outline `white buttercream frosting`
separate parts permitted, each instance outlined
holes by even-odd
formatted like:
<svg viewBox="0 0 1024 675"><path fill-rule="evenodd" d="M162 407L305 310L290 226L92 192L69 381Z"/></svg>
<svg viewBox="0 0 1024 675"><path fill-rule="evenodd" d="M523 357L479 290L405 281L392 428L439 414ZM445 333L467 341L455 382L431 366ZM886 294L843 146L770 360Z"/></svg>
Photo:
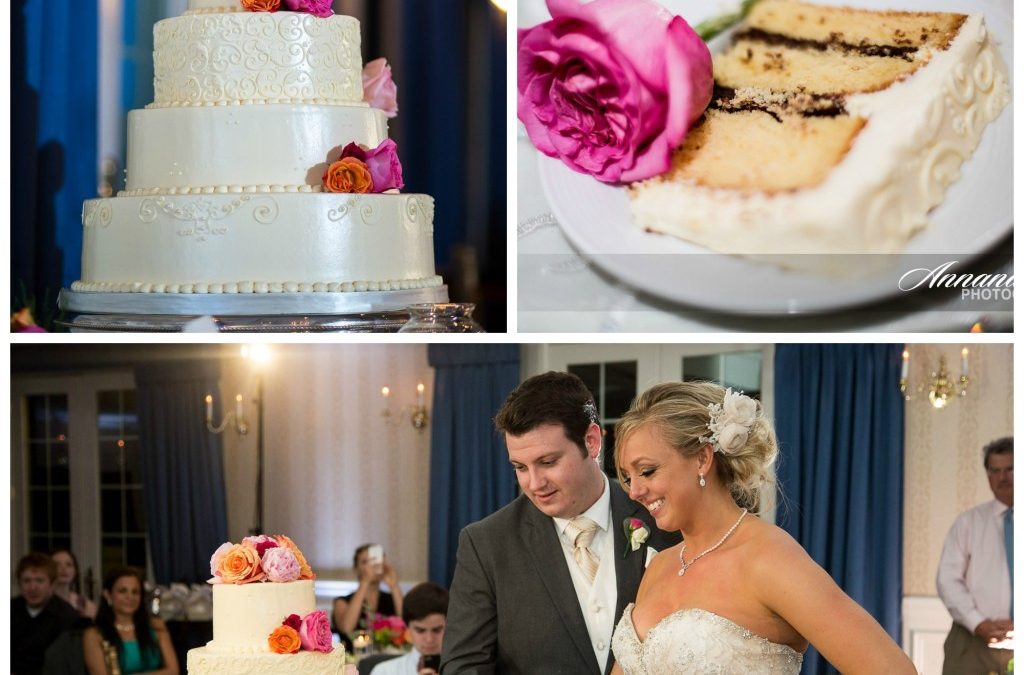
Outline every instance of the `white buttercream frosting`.
<svg viewBox="0 0 1024 675"><path fill-rule="evenodd" d="M914 233L928 225L928 212L941 202L947 188L959 178L961 164L974 152L985 126L997 117L1010 100L1006 67L993 45L981 15L969 15L947 49L931 53L930 62L912 75L880 92L849 96L845 104L850 114L868 119L846 155L818 186L788 192L744 194L731 190L705 188L682 181L648 181L631 187L631 209L635 223L642 228L671 234L721 252L754 256L780 254L827 253L891 253L900 251ZM820 265L821 260L812 256L785 257L787 266Z"/></svg>

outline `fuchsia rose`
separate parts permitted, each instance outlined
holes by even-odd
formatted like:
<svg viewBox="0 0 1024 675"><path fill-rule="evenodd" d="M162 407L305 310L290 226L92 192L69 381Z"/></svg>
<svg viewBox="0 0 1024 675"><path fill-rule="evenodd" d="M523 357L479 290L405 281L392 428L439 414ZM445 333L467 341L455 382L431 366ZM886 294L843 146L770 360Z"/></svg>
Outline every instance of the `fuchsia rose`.
<svg viewBox="0 0 1024 675"><path fill-rule="evenodd" d="M233 543L227 542L218 547L218 548L211 557L210 566L212 578L207 581L212 584L223 583L220 577L219 566L221 560L233 547Z"/></svg>
<svg viewBox="0 0 1024 675"><path fill-rule="evenodd" d="M262 559L268 549L278 547L278 542L274 539L265 535L251 536L243 538L241 544L253 548Z"/></svg>
<svg viewBox="0 0 1024 675"><path fill-rule="evenodd" d="M309 651L316 651L328 653L332 651L332 635L329 621L326 611L318 610L307 615L303 618L299 632L302 648Z"/></svg>
<svg viewBox="0 0 1024 675"><path fill-rule="evenodd" d="M332 0L283 0L283 5L290 11L309 13L322 18L326 18L333 15L332 4Z"/></svg>
<svg viewBox="0 0 1024 675"><path fill-rule="evenodd" d="M279 583L293 581L299 579L301 572L300 565L295 555L287 548L279 547L275 547L267 549L262 558L261 565L269 581Z"/></svg>
<svg viewBox="0 0 1024 675"><path fill-rule="evenodd" d="M402 169L397 152L397 144L391 139L387 139L374 149L366 149L354 143L350 143L343 148L340 158L353 157L365 163L369 169L373 183L372 192L379 193L391 189L401 189L404 185L402 174Z"/></svg>
<svg viewBox="0 0 1024 675"><path fill-rule="evenodd" d="M546 0L553 20L518 32L518 115L535 147L546 155L558 158L574 170L610 183L638 181L668 171L673 150L680 146L692 122L699 118L711 99L713 84L711 56L707 46L686 22L652 0L597 0L583 5L576 0Z"/></svg>
<svg viewBox="0 0 1024 675"><path fill-rule="evenodd" d="M296 614L289 614L281 624L292 628L297 631L299 631L301 627L302 621L300 616Z"/></svg>
<svg viewBox="0 0 1024 675"><path fill-rule="evenodd" d="M398 114L397 95L397 87L392 78L391 68L385 58L378 58L365 64L362 73L362 81L364 96L363 100L372 107L380 109L391 119Z"/></svg>

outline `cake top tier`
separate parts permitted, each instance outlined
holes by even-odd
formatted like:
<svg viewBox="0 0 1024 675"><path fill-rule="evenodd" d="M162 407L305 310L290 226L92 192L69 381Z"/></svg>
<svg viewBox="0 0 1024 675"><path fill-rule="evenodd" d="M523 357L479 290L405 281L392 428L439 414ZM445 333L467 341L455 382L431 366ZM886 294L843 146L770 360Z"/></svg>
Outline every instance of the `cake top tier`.
<svg viewBox="0 0 1024 675"><path fill-rule="evenodd" d="M242 11L241 3L237 0L189 0L188 5L188 11Z"/></svg>

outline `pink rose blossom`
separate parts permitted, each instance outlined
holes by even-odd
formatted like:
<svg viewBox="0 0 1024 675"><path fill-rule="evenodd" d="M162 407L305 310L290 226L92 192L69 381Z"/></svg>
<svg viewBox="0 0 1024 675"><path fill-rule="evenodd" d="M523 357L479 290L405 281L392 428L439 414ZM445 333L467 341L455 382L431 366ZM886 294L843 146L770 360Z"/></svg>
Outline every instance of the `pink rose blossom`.
<svg viewBox="0 0 1024 675"><path fill-rule="evenodd" d="M264 535L252 536L243 538L241 544L254 549L261 558L262 558L267 549L279 547L277 541L271 537Z"/></svg>
<svg viewBox="0 0 1024 675"><path fill-rule="evenodd" d="M211 557L210 565L212 578L208 580L208 583L213 584L222 583L218 569L219 563L226 553L232 549L233 543L227 542L218 547Z"/></svg>
<svg viewBox="0 0 1024 675"><path fill-rule="evenodd" d="M325 610L319 610L306 615L302 620L302 624L299 632L302 648L309 651L316 651L328 653L333 650L330 623Z"/></svg>
<svg viewBox="0 0 1024 675"><path fill-rule="evenodd" d="M301 571L300 566L294 554L286 548L276 547L268 549L262 557L261 565L269 581L277 583L294 581L298 579Z"/></svg>
<svg viewBox="0 0 1024 675"><path fill-rule="evenodd" d="M309 13L322 18L333 16L332 4L332 0L283 0L283 3L288 10L292 11Z"/></svg>
<svg viewBox="0 0 1024 675"><path fill-rule="evenodd" d="M558 158L575 171L592 175L603 182L632 182L663 173L670 168L672 152L680 146L692 122L699 118L710 101L713 85L711 58L708 48L688 24L652 0L596 0L582 5L578 0L546 0L553 20L518 32L518 115L535 147L546 155Z"/></svg>
<svg viewBox="0 0 1024 675"><path fill-rule="evenodd" d="M391 139L387 139L374 149L365 149L354 143L350 143L343 148L340 158L355 157L366 164L370 172L373 183L372 192L379 193L391 189L401 189L404 185L402 174L402 168L397 153L397 144Z"/></svg>
<svg viewBox="0 0 1024 675"><path fill-rule="evenodd" d="M373 107L384 111L387 117L392 118L398 114L397 95L397 87L392 78L391 68L385 58L378 58L365 64L362 73L362 80L364 96L363 100Z"/></svg>

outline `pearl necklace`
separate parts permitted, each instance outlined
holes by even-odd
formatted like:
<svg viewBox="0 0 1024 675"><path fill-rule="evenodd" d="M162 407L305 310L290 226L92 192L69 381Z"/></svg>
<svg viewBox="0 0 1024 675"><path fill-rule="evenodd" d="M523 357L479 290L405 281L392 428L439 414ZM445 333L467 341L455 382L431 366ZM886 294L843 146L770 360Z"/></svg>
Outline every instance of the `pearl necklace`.
<svg viewBox="0 0 1024 675"><path fill-rule="evenodd" d="M115 626L119 631L124 632L128 632L134 630L134 624L121 624L115 622Z"/></svg>
<svg viewBox="0 0 1024 675"><path fill-rule="evenodd" d="M688 563L684 560L683 556L686 549L686 543L684 539L679 552L680 569L677 575L681 577L685 574L686 570L703 557L720 547L736 529L747 514L749 510L743 509L742 513L734 524L723 536L718 542L698 555Z"/></svg>

